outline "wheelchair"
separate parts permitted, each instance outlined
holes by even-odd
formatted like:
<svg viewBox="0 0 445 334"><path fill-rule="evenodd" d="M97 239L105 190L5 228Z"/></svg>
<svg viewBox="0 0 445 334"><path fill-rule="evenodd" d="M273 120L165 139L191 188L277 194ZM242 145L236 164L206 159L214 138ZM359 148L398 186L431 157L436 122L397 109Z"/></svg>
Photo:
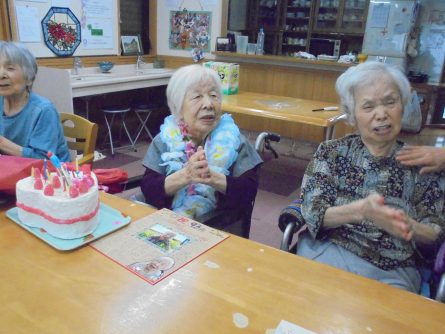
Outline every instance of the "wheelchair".
<svg viewBox="0 0 445 334"><path fill-rule="evenodd" d="M428 298L434 299L445 304L445 243L444 241L435 256L434 264L430 267L423 267L419 269L422 277L421 294L422 295ZM297 199L281 211L278 223L280 229L283 233L280 249L284 251L296 254L297 244L298 241L293 241L294 236L304 232L305 228L306 230L304 219L301 212L301 200Z"/></svg>
<svg viewBox="0 0 445 334"><path fill-rule="evenodd" d="M208 226L240 236L248 239L249 237L251 224L251 217L254 205L254 200L248 207L242 209L236 210L218 208L210 212L195 218L195 220ZM272 154L272 158L278 158L278 154L272 144L274 142L278 142L282 139L279 134L268 132L262 132L257 137L255 143L255 149L266 162ZM142 192L138 192L130 197L129 199L139 204L149 206L146 202Z"/></svg>

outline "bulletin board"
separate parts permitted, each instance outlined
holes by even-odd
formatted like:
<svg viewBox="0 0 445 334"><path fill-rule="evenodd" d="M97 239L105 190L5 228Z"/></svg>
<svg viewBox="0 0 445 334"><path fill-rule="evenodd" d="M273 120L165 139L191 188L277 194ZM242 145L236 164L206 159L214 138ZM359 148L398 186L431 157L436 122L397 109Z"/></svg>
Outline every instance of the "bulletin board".
<svg viewBox="0 0 445 334"><path fill-rule="evenodd" d="M25 44L35 57L56 57L79 56L108 55L116 55L120 54L119 39L118 0L8 0L12 31L14 40Z"/></svg>

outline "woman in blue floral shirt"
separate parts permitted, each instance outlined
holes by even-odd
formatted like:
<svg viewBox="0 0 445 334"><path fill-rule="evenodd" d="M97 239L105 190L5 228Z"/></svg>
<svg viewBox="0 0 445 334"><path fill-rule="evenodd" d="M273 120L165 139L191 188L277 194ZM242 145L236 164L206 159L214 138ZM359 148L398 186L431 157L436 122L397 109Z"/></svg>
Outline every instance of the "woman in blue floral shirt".
<svg viewBox="0 0 445 334"><path fill-rule="evenodd" d="M305 234L299 240L297 254L370 278L410 291L418 292L421 281L416 261L421 258L420 252L433 249L443 241L445 236L444 208L445 172L420 175L418 167L405 167L396 160L397 152L401 150L404 144L397 140L401 127L401 118L410 93L410 85L404 74L397 69L383 63L367 62L350 68L337 79L336 88L341 100L342 109L346 113L349 122L357 128L358 134L323 143L319 147L305 173L302 188L302 214L310 232Z"/></svg>

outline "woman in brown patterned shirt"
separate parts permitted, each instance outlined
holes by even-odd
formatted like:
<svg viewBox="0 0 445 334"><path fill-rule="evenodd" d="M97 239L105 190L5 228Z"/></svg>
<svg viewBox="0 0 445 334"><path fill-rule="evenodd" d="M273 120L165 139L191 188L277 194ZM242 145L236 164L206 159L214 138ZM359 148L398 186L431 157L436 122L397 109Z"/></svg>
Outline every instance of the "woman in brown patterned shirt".
<svg viewBox="0 0 445 334"><path fill-rule="evenodd" d="M418 167L402 166L396 159L397 152L401 150L404 144L397 140L401 127L401 118L410 93L410 85L404 74L397 69L383 63L367 62L349 69L338 78L336 88L341 100L342 109L346 113L349 122L357 128L358 134L322 143L315 154L306 171L302 187L302 214L310 232L304 234L299 241L297 254L407 290L418 293L420 286L420 277L417 267L419 256L425 249L433 249L443 241L445 236L445 224L443 215L445 186L445 172L440 172L420 175Z"/></svg>

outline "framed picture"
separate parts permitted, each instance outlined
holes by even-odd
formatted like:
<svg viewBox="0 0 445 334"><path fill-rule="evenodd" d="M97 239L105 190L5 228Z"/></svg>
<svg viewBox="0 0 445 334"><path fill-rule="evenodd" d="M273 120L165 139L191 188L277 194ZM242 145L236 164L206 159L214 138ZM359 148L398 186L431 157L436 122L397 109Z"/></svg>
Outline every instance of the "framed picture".
<svg viewBox="0 0 445 334"><path fill-rule="evenodd" d="M230 51L230 42L229 38L221 37L217 37L216 40L216 51Z"/></svg>
<svg viewBox="0 0 445 334"><path fill-rule="evenodd" d="M143 54L142 46L140 38L140 36L136 35L132 36L121 36L122 52L123 55L132 55Z"/></svg>
<svg viewBox="0 0 445 334"><path fill-rule="evenodd" d="M189 50L198 49L203 52L210 52L211 28L211 24L212 12L204 11L190 11L185 10L181 11L170 11L170 27L169 48L172 50Z"/></svg>
<svg viewBox="0 0 445 334"><path fill-rule="evenodd" d="M46 46L57 56L71 56L79 45L81 41L81 26L79 21L72 11L68 8L55 7L51 7L41 23Z"/></svg>

